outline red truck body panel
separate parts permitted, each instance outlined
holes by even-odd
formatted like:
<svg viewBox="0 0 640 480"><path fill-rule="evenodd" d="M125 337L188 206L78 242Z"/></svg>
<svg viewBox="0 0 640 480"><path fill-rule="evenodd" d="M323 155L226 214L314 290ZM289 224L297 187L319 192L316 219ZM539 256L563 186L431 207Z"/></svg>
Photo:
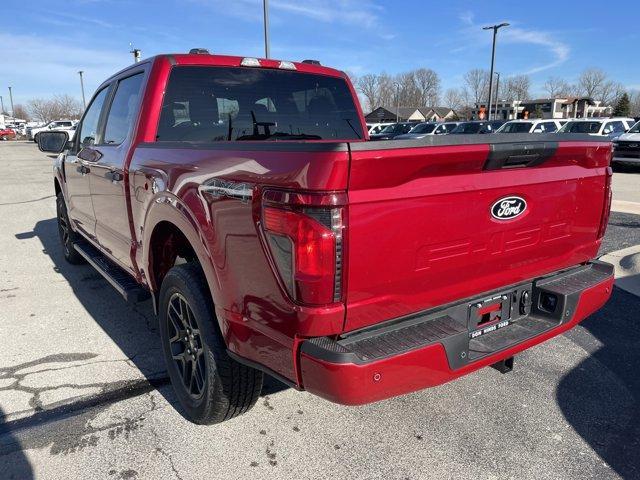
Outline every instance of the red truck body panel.
<svg viewBox="0 0 640 480"><path fill-rule="evenodd" d="M377 143L369 142L359 102L355 101L364 136L361 140L275 141L219 141L207 143L156 141L167 83L173 69L182 66L240 67L243 57L175 54L156 57L115 75L102 86L126 76L134 68L146 71L137 120L127 141L114 155L120 155L123 175L115 203L99 205L100 215L120 215L118 225L129 225L118 254L95 238L88 239L153 293L159 292L158 272L152 268L163 247L154 244L156 233L169 225L178 229L189 242L205 273L227 349L238 358L275 374L298 387L341 403L363 403L442 383L511 355L570 328L607 300L611 287L610 279L585 289L570 322L456 370L448 364L441 345L435 344L365 365L332 363L300 352L303 342L315 338L339 339L346 334L588 262L596 256L608 207L606 202L611 144L586 138L574 141L565 136L482 136ZM267 192L340 198L343 234L339 296L333 303L312 306L291 297L267 242L263 216ZM545 142L545 153L533 167L487 169L488 162L495 157L494 143L523 150ZM520 195L529 205L523 215L508 221L491 218L491 204L508 195ZM213 180L244 186L252 193L248 199L208 196L201 187ZM352 98L358 98L344 73L315 64L295 63L298 72L346 79ZM279 61L261 59L262 68L279 69ZM58 169L56 179L64 186L64 172ZM372 382L373 374L382 372L383 381ZM104 201L93 193L93 202Z"/></svg>

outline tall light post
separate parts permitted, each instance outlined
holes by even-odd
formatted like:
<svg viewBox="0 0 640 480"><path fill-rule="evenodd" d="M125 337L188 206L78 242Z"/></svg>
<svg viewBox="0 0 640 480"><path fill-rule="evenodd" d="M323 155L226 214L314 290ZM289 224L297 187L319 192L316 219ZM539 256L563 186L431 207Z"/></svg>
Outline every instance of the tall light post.
<svg viewBox="0 0 640 480"><path fill-rule="evenodd" d="M263 0L263 8L264 28L264 32L265 54L265 58L270 58L269 32L269 23L268 4L268 0Z"/></svg>
<svg viewBox="0 0 640 480"><path fill-rule="evenodd" d="M398 82L394 82L394 86L396 87L396 123L400 122L399 121L399 97L400 85Z"/></svg>
<svg viewBox="0 0 640 480"><path fill-rule="evenodd" d="M1 108L0 110L0 114L4 113L5 110L4 109L3 97L0 94L0 104Z"/></svg>
<svg viewBox="0 0 640 480"><path fill-rule="evenodd" d="M495 53L496 41L497 32L500 28L509 26L509 23L504 22L496 25L483 27L483 30L493 30L493 39L492 48L491 65L489 78L489 82L488 109L487 108L488 116L489 120L491 115L492 102L492 98L493 90L492 92L495 57Z"/></svg>
<svg viewBox="0 0 640 480"><path fill-rule="evenodd" d="M83 80L83 71L78 71L78 72L80 79L81 88L82 94L83 104L83 106L86 110L86 104L84 87Z"/></svg>
<svg viewBox="0 0 640 480"><path fill-rule="evenodd" d="M8 88L9 92L11 109L11 116L15 118L13 101L12 96L12 88L10 85Z"/></svg>
<svg viewBox="0 0 640 480"><path fill-rule="evenodd" d="M497 115L499 98L499 88L500 74L499 72L495 72L496 78L496 87L495 100L494 115L494 119L497 119Z"/></svg>

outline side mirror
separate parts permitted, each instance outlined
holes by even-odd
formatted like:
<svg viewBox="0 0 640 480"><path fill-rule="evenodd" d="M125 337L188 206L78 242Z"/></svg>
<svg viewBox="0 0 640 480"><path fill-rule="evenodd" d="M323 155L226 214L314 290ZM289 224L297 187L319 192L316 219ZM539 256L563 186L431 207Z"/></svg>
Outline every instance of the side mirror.
<svg viewBox="0 0 640 480"><path fill-rule="evenodd" d="M41 152L55 153L58 154L65 150L68 140L68 134L63 131L54 131L48 132L39 132L38 137L38 146Z"/></svg>

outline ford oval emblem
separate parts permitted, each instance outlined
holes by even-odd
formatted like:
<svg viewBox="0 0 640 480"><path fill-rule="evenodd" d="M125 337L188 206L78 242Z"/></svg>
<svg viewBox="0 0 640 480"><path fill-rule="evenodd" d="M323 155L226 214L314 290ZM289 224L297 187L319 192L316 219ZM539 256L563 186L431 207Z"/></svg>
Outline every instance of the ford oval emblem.
<svg viewBox="0 0 640 480"><path fill-rule="evenodd" d="M527 203L522 197L516 196L508 196L510 197L505 197L498 200L491 206L491 215L498 220L508 220L513 219L523 214L527 207Z"/></svg>

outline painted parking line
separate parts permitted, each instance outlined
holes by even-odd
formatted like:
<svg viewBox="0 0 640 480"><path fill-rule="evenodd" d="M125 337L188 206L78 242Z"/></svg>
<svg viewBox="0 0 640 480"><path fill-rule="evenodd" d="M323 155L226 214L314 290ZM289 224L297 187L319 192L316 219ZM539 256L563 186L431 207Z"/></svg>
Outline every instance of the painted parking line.
<svg viewBox="0 0 640 480"><path fill-rule="evenodd" d="M612 252L599 258L603 261L613 264L615 269L615 285L624 290L637 296L640 296L640 245L636 245L624 249Z"/></svg>
<svg viewBox="0 0 640 480"><path fill-rule="evenodd" d="M627 201L619 200L613 200L612 203L611 210L618 212L634 214L640 214L640 203L636 202Z"/></svg>

